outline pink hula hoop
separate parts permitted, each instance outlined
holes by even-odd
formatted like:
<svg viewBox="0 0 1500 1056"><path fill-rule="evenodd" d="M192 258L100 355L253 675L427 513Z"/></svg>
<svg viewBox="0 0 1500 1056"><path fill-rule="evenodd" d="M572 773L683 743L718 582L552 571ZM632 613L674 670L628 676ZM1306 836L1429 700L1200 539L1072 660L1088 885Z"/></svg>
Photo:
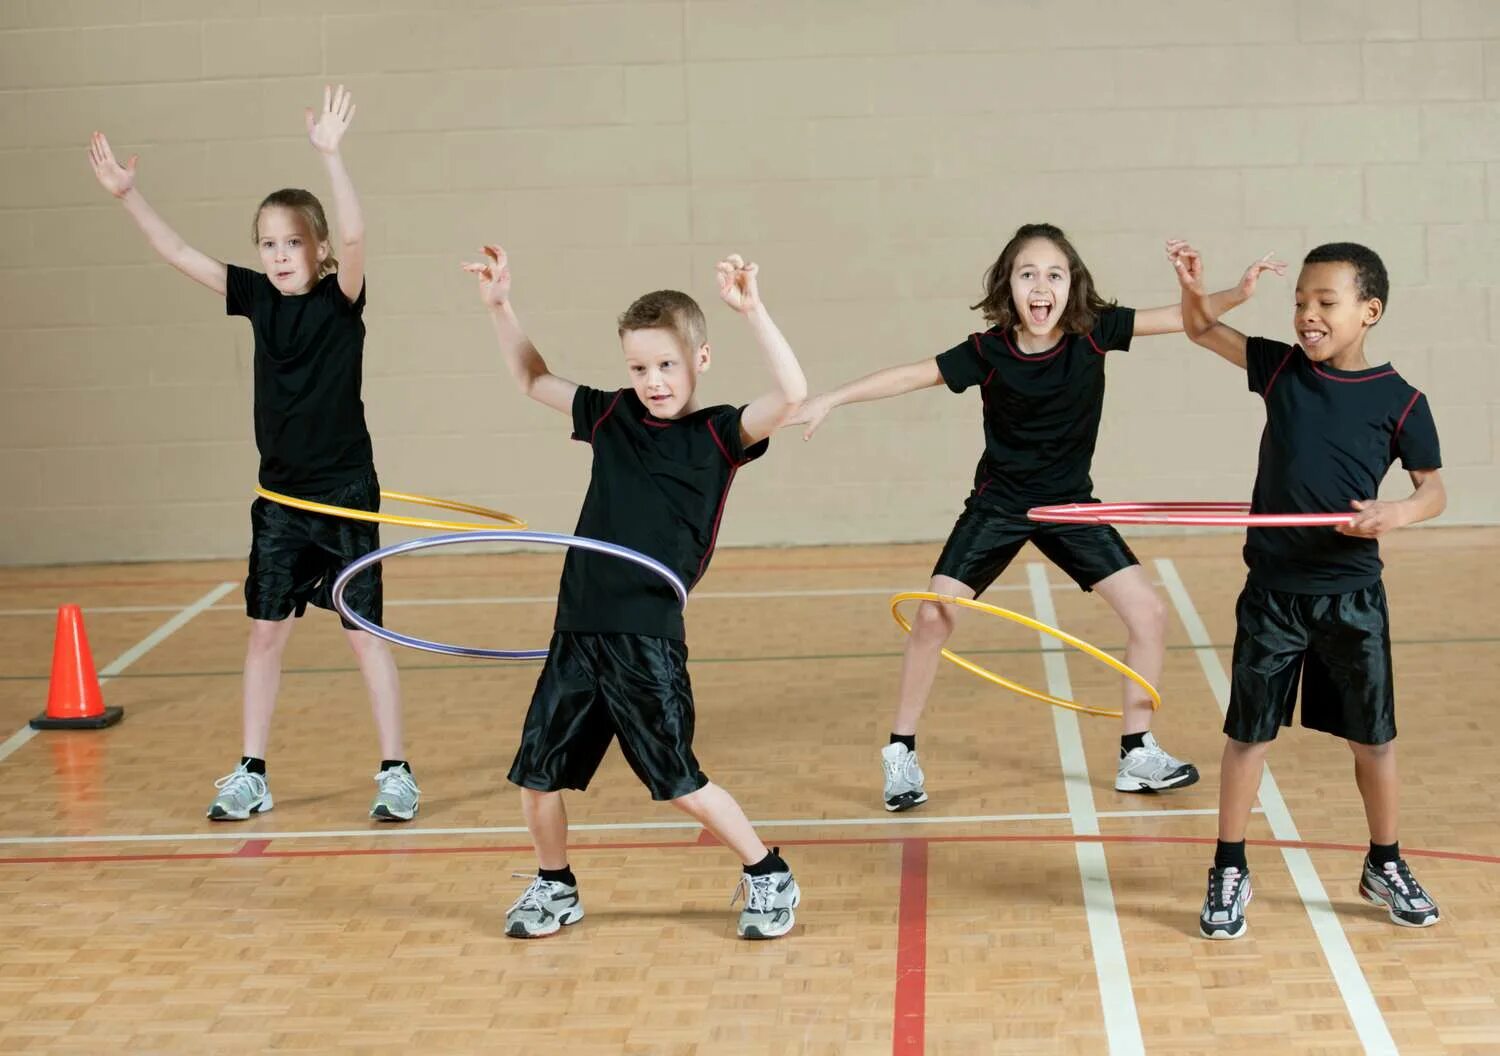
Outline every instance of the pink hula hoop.
<svg viewBox="0 0 1500 1056"><path fill-rule="evenodd" d="M1356 515L1352 513L1251 514L1248 503L1218 502L1166 501L1154 502L1079 503L1034 507L1027 512L1028 518L1037 522L1074 524L1164 525L1267 528L1272 527L1335 527L1351 523Z"/></svg>

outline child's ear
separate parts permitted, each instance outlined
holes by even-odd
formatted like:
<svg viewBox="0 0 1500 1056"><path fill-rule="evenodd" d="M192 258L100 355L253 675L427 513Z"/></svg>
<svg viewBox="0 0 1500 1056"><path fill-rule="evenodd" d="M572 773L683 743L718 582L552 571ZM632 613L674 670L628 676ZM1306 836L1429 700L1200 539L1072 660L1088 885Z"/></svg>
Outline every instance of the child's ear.
<svg viewBox="0 0 1500 1056"><path fill-rule="evenodd" d="M325 240L318 243L317 256L317 260L320 264L326 261L329 256L331 251L329 242Z"/></svg>
<svg viewBox="0 0 1500 1056"><path fill-rule="evenodd" d="M1378 298L1371 298L1361 304L1363 324L1368 327L1374 326L1383 318L1384 306L1382 301Z"/></svg>
<svg viewBox="0 0 1500 1056"><path fill-rule="evenodd" d="M696 351L694 358L695 369L697 373L701 373L705 372L709 369L711 362L711 350L709 344L705 343Z"/></svg>

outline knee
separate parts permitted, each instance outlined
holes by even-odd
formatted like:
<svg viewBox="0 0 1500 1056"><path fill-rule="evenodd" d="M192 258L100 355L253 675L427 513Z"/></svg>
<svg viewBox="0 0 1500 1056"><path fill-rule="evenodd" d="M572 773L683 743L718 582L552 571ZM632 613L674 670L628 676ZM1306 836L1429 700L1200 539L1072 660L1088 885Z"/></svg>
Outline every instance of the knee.
<svg viewBox="0 0 1500 1056"><path fill-rule="evenodd" d="M923 602L918 609L913 627L913 636L925 642L942 644L952 635L956 623L955 618L948 606L934 602Z"/></svg>
<svg viewBox="0 0 1500 1056"><path fill-rule="evenodd" d="M1394 751L1394 740L1379 744L1365 744L1352 741L1345 741L1357 761L1379 761L1391 755Z"/></svg>
<svg viewBox="0 0 1500 1056"><path fill-rule="evenodd" d="M248 646L250 654L259 657L272 657L279 656L289 635L289 629L286 625L287 621L252 620Z"/></svg>
<svg viewBox="0 0 1500 1056"><path fill-rule="evenodd" d="M1152 640L1165 640L1168 617L1167 605L1156 592L1152 591L1133 606L1126 622L1129 633L1136 638Z"/></svg>
<svg viewBox="0 0 1500 1056"><path fill-rule="evenodd" d="M384 654L389 652L389 647L385 641L362 630L356 629L347 629L346 635L356 656L363 659Z"/></svg>

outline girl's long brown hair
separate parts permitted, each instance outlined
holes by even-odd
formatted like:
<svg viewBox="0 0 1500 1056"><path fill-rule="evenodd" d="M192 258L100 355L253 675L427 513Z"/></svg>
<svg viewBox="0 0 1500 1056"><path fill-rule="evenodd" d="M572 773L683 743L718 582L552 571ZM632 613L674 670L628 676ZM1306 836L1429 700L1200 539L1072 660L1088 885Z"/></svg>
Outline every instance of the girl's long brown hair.
<svg viewBox="0 0 1500 1056"><path fill-rule="evenodd" d="M1114 302L1105 300L1097 293L1091 276L1076 250L1060 228L1047 222L1022 225L1007 243L994 263L986 272L983 281L984 297L972 308L980 310L988 322L1007 333L1020 322L1010 287L1010 278L1020 249L1033 239L1044 239L1053 243L1066 258L1071 278L1069 298L1058 323L1064 333L1085 334L1092 330L1102 309L1114 306Z"/></svg>

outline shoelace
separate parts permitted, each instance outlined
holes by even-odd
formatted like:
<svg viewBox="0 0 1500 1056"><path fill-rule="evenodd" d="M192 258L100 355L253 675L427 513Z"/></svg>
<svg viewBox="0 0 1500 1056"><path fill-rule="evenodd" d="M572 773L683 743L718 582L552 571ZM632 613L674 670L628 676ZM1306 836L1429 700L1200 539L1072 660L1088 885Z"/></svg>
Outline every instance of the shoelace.
<svg viewBox="0 0 1500 1056"><path fill-rule="evenodd" d="M730 907L744 896L747 909L752 912L762 912L769 909L774 898L775 888L775 880L773 875L752 876L742 873L739 883L731 897Z"/></svg>
<svg viewBox="0 0 1500 1056"><path fill-rule="evenodd" d="M553 883L533 874L525 874L513 873L511 877L521 879L529 878L531 882L519 898L513 903L508 912L513 912L519 909L543 909L542 903L549 886Z"/></svg>
<svg viewBox="0 0 1500 1056"><path fill-rule="evenodd" d="M1232 904L1238 887L1243 880L1243 876L1237 868L1230 867L1224 870L1221 875L1221 897L1220 904L1227 906Z"/></svg>
<svg viewBox="0 0 1500 1056"><path fill-rule="evenodd" d="M908 752L896 760L883 759L883 764L887 777L893 780L898 779L913 780L913 772L917 766L915 752Z"/></svg>
<svg viewBox="0 0 1500 1056"><path fill-rule="evenodd" d="M410 773L403 767L395 767L381 772L374 776L382 793L393 794L399 792L408 791L414 794L419 794L420 790Z"/></svg>
<svg viewBox="0 0 1500 1056"><path fill-rule="evenodd" d="M1409 873L1404 873L1397 862L1387 862L1382 867L1385 879L1396 886L1402 895L1410 898L1414 892L1408 883ZM1411 884L1417 887L1417 895L1421 897L1420 885L1416 885L1414 878L1410 878Z"/></svg>
<svg viewBox="0 0 1500 1056"><path fill-rule="evenodd" d="M264 778L242 767L215 782L215 789L224 791L225 795L235 795L241 793L248 784L251 791L260 792L264 786ZM256 788L257 781L261 785L261 790Z"/></svg>

